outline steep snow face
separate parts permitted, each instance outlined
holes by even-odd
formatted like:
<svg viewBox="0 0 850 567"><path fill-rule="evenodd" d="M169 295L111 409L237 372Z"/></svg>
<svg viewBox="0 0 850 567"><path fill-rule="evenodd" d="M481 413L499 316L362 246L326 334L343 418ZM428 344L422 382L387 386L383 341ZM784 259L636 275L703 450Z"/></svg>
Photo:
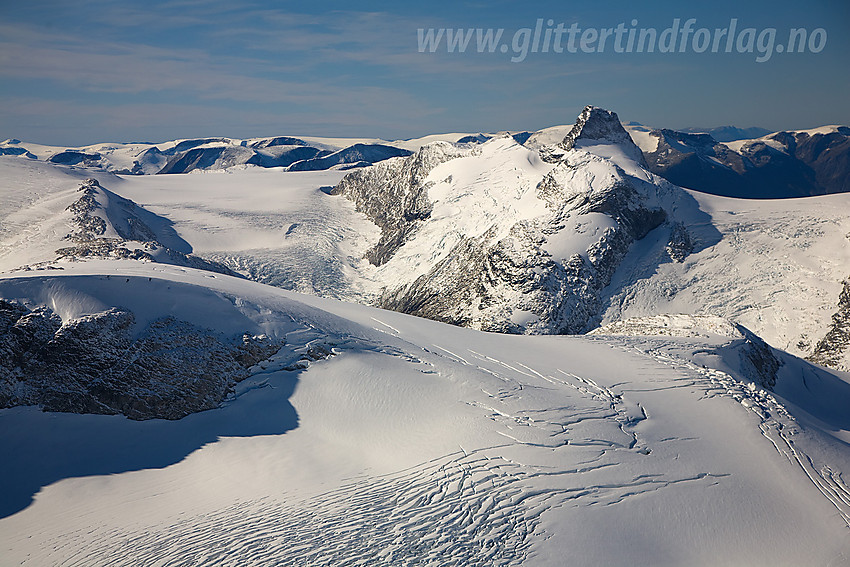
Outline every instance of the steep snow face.
<svg viewBox="0 0 850 567"><path fill-rule="evenodd" d="M121 416L57 414L21 407L0 410L0 451L10 463L0 469L0 544L5 562L29 564L173 564L228 565L274 564L343 565L355 560L369 565L563 565L565 556L589 565L831 564L850 554L847 474L850 469L847 375L829 373L792 357L784 357L772 392L736 370L735 337L606 336L536 337L487 334L359 305L299 295L244 280L151 263L95 260L71 265L62 274L29 272L0 280L0 297L36 310L54 301L62 311L81 319L114 307L133 313L142 340L147 325L169 315L226 336L244 331L287 340L281 351L255 366L220 407L175 420L132 421Z"/></svg>

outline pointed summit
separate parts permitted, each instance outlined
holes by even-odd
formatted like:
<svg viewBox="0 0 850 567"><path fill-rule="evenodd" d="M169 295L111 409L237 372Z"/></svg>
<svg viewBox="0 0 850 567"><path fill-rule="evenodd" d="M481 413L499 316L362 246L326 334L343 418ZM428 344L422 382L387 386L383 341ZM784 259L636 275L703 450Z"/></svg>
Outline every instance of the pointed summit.
<svg viewBox="0 0 850 567"><path fill-rule="evenodd" d="M604 143L634 145L632 139L623 127L616 113L589 104L583 110L572 129L560 144L566 149L572 149L580 141L587 141L593 144Z"/></svg>

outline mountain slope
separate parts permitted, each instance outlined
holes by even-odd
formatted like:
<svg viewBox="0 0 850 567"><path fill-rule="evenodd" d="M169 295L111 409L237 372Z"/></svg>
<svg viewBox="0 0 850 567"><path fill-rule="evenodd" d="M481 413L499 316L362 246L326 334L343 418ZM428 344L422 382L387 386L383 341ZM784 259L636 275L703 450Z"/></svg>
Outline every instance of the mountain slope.
<svg viewBox="0 0 850 567"><path fill-rule="evenodd" d="M237 275L224 265L192 255L192 246L174 232L171 221L155 214L105 188L94 178L80 179L76 172L53 170L41 164L14 163L10 170L34 174L39 181L50 180L50 184L33 194L15 195L15 191L4 191L9 211L1 217L5 230L1 238L0 266L7 268L42 268L60 261L78 261L85 258L126 258L194 267L219 273ZM112 184L120 184L119 178L103 175ZM69 188L78 183L76 189ZM8 180L13 184L18 180Z"/></svg>
<svg viewBox="0 0 850 567"><path fill-rule="evenodd" d="M580 333L593 327L601 314L601 293L634 243L662 225L671 236L671 248L685 254L691 244L684 225L671 213L676 209L687 209L690 196L642 168L641 155L614 113L588 106L562 142L533 151L505 135L472 148L457 148L447 144L426 146L409 158L394 160L346 176L333 191L349 198L383 230L380 243L366 255L377 266L370 277L382 285L377 306L486 330L517 333Z"/></svg>

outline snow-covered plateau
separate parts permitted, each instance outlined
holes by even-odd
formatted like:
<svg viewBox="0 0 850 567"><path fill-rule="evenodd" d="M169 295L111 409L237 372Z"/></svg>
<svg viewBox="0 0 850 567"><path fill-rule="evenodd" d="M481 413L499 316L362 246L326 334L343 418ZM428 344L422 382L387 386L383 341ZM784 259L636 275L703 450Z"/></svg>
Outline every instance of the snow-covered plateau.
<svg viewBox="0 0 850 567"><path fill-rule="evenodd" d="M0 155L0 469L0 565L540 565L850 565L850 302L850 193L772 200L736 199L683 189L651 172L643 151L613 113L588 106L573 125L520 136L436 136L393 146L406 152L353 169L226 162L180 175L138 175L97 164ZM321 159L340 149L380 145L379 141L277 138L223 145L262 153L283 145L324 149Z"/></svg>

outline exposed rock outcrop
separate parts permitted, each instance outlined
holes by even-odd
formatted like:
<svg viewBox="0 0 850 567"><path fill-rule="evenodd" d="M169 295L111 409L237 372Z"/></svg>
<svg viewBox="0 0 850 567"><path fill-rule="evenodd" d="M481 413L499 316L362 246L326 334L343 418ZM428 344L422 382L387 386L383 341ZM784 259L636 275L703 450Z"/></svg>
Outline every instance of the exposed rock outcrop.
<svg viewBox="0 0 850 567"><path fill-rule="evenodd" d="M266 336L245 334L229 337L171 317L160 318L138 330L133 312L114 308L64 323L45 306L31 310L17 303L0 300L0 406L37 405L48 411L108 414L122 414L132 419L179 419L189 414L218 406L236 383L248 376L248 368L273 355L283 346L283 342Z"/></svg>
<svg viewBox="0 0 850 567"><path fill-rule="evenodd" d="M474 150L457 147L445 142L436 142L425 146L408 158L398 158L386 160L366 170L357 170L347 175L331 192L336 195L342 195L354 202L358 210L366 214L381 230L380 241L366 254L369 261L376 265L386 262L395 252L416 230L419 222L429 217L432 208L428 198L428 185L426 179L431 170L439 164L464 155L470 155Z"/></svg>
<svg viewBox="0 0 850 567"><path fill-rule="evenodd" d="M139 207L132 201L123 198L105 189L94 179L86 179L78 190L83 194L66 209L72 213L73 232L65 237L74 245L57 249L56 253L60 259L109 258L145 260L189 267L240 277L237 273L220 263L204 259L169 247L159 241L157 233L145 220L171 226L167 221ZM170 239L187 250L191 250L190 246L175 235Z"/></svg>
<svg viewBox="0 0 850 567"><path fill-rule="evenodd" d="M808 360L826 366L850 372L850 333L850 279L843 283L843 288L839 298L837 311L832 317L832 325L824 337L818 342Z"/></svg>

